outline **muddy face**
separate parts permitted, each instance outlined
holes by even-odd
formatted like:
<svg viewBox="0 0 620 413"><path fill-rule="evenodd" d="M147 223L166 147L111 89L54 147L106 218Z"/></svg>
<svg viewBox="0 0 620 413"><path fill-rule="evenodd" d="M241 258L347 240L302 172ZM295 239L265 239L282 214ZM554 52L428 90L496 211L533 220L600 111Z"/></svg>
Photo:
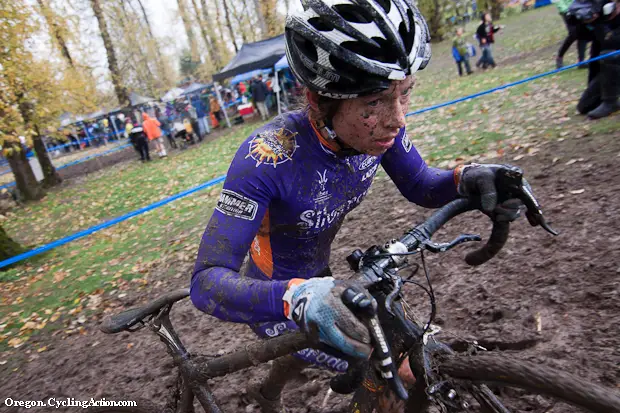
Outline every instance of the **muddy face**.
<svg viewBox="0 0 620 413"><path fill-rule="evenodd" d="M380 93L343 101L335 115L332 121L334 130L340 139L349 146L362 153L376 156L385 152L394 144L394 140L401 128L405 126L405 115L409 107L411 90L415 82L415 77L409 76L401 81L393 81L390 88Z"/></svg>

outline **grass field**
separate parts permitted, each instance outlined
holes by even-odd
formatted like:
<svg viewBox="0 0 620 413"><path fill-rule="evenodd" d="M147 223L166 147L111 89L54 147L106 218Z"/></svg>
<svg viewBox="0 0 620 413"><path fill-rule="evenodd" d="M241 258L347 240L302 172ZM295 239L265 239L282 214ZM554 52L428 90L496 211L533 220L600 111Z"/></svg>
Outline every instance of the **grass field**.
<svg viewBox="0 0 620 413"><path fill-rule="evenodd" d="M0 349L20 346L34 331L51 328L65 328L55 320L77 317L89 309L96 309L97 297L104 291L115 291L121 295L124 288L137 288L150 282L149 271L160 263L173 258L190 262L194 259L200 237L219 193L220 185L190 196L22 263L0 274ZM618 116L595 122L586 122L575 113L575 105L586 82L587 71L571 70L510 89L409 118L408 134L431 165L451 168L458 162L495 157L514 147L526 147L525 155L514 156L535 156L537 141L541 139L562 139L565 135L585 136L591 133L608 133L617 129ZM17 240L31 247L47 243L147 205L226 173L229 163L239 144L250 134L256 124L236 128L214 141L148 164L126 163L92 174L48 194L44 200L13 211L3 222L4 229ZM411 109L417 109L485 90L539 73L553 69L556 46L565 34L565 28L554 8L549 7L505 18L506 32L498 36L495 57L499 64L496 69L459 78L450 53L450 39L434 46L432 64L419 74ZM475 24L467 26L467 37L475 30ZM564 61L575 60L572 50Z"/></svg>

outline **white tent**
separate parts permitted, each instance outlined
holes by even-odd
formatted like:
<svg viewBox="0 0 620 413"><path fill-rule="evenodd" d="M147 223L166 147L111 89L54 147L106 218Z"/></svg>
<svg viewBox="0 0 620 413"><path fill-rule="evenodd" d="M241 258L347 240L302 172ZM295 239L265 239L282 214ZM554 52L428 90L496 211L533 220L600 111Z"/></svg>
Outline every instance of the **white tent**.
<svg viewBox="0 0 620 413"><path fill-rule="evenodd" d="M162 98L162 101L166 102L169 101L173 100L179 97L184 91L183 89L175 87L167 92Z"/></svg>

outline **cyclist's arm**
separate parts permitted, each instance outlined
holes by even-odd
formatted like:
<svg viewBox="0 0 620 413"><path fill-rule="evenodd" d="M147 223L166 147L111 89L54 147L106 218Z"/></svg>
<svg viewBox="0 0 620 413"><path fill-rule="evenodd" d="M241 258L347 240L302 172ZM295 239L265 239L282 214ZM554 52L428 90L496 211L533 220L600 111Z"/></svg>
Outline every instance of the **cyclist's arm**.
<svg viewBox="0 0 620 413"><path fill-rule="evenodd" d="M233 160L218 205L213 214L203 235L191 282L190 295L193 304L200 310L226 321L250 323L254 322L287 320L284 315L282 297L289 281L278 281L258 280L240 275L239 271L251 243L259 228L271 200L277 197L281 190L275 180L275 168L263 166L256 168L254 159L245 159L247 152L245 143Z"/></svg>
<svg viewBox="0 0 620 413"><path fill-rule="evenodd" d="M444 205L458 197L457 188L454 178L454 171L428 167L412 143L408 138L403 127L393 146L386 152L381 161L383 167L403 195L410 201L427 208L436 208Z"/></svg>

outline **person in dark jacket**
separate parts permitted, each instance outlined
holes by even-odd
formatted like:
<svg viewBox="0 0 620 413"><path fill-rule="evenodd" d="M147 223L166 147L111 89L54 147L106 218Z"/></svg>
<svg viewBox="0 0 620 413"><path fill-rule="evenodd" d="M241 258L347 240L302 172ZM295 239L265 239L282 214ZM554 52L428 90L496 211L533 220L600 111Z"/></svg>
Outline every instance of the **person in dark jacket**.
<svg viewBox="0 0 620 413"><path fill-rule="evenodd" d="M482 13L482 22L477 29L476 34L481 50L481 57L476 66L485 69L489 66L493 68L497 65L493 59L491 46L494 42L494 34L504 27L500 26L493 26L492 19L490 13Z"/></svg>
<svg viewBox="0 0 620 413"><path fill-rule="evenodd" d="M265 102L267 97L268 92L267 87L263 81L261 75L259 75L252 84L251 88L252 98L260 114L263 121L267 119L269 115L268 109Z"/></svg>
<svg viewBox="0 0 620 413"><path fill-rule="evenodd" d="M616 55L610 58L603 59L589 64L588 86L582 95L577 106L578 111L592 119L597 119L608 116L620 109L619 99L620 95L620 56ZM593 2L594 10L594 18L580 23L580 34L583 38L587 36L593 40L592 46L591 57L595 57L620 50L620 0L604 5L598 2Z"/></svg>
<svg viewBox="0 0 620 413"><path fill-rule="evenodd" d="M202 140L204 136L210 133L209 124L207 118L208 113L206 109L205 105L202 99L198 95L194 95L191 99L191 105L195 108L198 127L199 139Z"/></svg>

